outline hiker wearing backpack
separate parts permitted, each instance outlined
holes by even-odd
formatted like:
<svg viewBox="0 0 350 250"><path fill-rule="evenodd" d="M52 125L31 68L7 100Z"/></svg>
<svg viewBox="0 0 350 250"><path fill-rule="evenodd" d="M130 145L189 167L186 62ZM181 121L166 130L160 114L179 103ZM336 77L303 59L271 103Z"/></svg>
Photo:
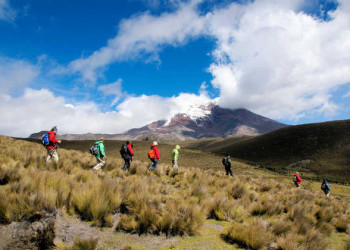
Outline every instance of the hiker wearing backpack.
<svg viewBox="0 0 350 250"><path fill-rule="evenodd" d="M106 157L105 150L103 142L104 142L104 137L101 137L100 140L95 142L94 147L97 147L97 151L95 156L97 161L97 166L96 164L93 168L93 170L100 170L105 164Z"/></svg>
<svg viewBox="0 0 350 250"><path fill-rule="evenodd" d="M226 174L226 175L230 175L229 174L233 177L234 176L231 168L231 161L230 154L227 154L226 157L225 156L222 160L222 164L225 166Z"/></svg>
<svg viewBox="0 0 350 250"><path fill-rule="evenodd" d="M176 145L172 152L172 168L178 168L178 163L179 151L181 147L178 145Z"/></svg>
<svg viewBox="0 0 350 250"><path fill-rule="evenodd" d="M330 192L330 190L331 190L329 185L326 179L325 177L321 185L321 188L324 192L326 196L329 196Z"/></svg>
<svg viewBox="0 0 350 250"><path fill-rule="evenodd" d="M120 152L120 153L122 157L125 162L124 165L123 170L129 170L130 166L130 161L134 160L133 159L134 151L133 153L132 144L129 142L131 141L126 141L126 143L122 145Z"/></svg>
<svg viewBox="0 0 350 250"><path fill-rule="evenodd" d="M45 147L47 150L46 164L47 163L49 163L52 159L53 158L56 163L57 163L59 159L57 151L58 145L61 141L56 139L56 137L57 131L58 131L56 126L55 125L52 129L42 136L42 143Z"/></svg>
<svg viewBox="0 0 350 250"><path fill-rule="evenodd" d="M300 188L300 184L302 180L299 174L299 172L296 172L293 177L293 179L294 183L297 188Z"/></svg>
<svg viewBox="0 0 350 250"><path fill-rule="evenodd" d="M158 162L160 159L159 151L157 147L157 141L154 141L152 145L151 144L151 148L148 152L148 156L151 161L152 161L153 165L150 166L149 170L157 169L158 165Z"/></svg>

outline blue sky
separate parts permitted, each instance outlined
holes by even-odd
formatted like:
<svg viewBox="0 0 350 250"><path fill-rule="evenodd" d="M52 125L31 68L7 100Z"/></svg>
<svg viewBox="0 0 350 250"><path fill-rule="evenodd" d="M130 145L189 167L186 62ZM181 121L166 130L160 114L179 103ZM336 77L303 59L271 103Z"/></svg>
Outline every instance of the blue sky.
<svg viewBox="0 0 350 250"><path fill-rule="evenodd" d="M191 106L204 104L216 100L220 106L230 108L246 108L257 113L288 124L299 124L349 118L350 110L350 44L350 5L347 1L323 0L283 0L230 1L198 0L173 0L67 1L39 0L34 1L12 0L0 0L0 87L2 120L0 124L0 134L22 136L56 125L65 133L105 132L116 133L160 119L167 119L179 112L185 112Z"/></svg>

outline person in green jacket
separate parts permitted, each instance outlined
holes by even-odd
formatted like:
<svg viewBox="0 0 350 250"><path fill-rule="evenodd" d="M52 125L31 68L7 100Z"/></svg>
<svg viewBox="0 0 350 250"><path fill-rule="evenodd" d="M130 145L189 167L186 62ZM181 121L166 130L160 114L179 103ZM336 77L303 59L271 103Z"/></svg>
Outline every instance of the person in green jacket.
<svg viewBox="0 0 350 250"><path fill-rule="evenodd" d="M98 148L98 154L96 155L97 165L93 167L93 170L100 170L105 164L106 157L105 150L103 142L104 142L104 138L102 137L101 136L100 140L95 142L95 146L96 144Z"/></svg>
<svg viewBox="0 0 350 250"><path fill-rule="evenodd" d="M178 168L178 163L179 151L181 147L178 145L176 145L172 152L172 168Z"/></svg>

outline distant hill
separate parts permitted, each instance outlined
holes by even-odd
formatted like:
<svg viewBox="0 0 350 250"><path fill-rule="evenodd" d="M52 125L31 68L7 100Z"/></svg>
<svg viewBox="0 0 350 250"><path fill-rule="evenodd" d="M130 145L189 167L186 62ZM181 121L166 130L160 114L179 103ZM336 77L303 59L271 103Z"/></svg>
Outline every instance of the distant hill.
<svg viewBox="0 0 350 250"><path fill-rule="evenodd" d="M263 134L281 128L288 126L278 122L256 114L245 109L230 109L222 108L214 103L207 104L209 105L193 106L187 112L177 114L168 120L160 120L139 128L132 129L122 134L69 134L60 136L61 139L72 140L95 140L102 136L110 140L147 140L174 141L182 141L190 139L195 140L203 138L213 138L220 137L225 138L230 137L253 136ZM30 138L40 138L39 133L31 134Z"/></svg>
<svg viewBox="0 0 350 250"><path fill-rule="evenodd" d="M262 135L243 139L231 138L223 140L210 140L194 143L190 147L220 154L230 153L232 157L238 158L261 164L265 167L280 171L300 170L307 173L308 172L313 173L319 176L331 176L339 178L343 180L350 181L350 120L338 121L292 126L284 128Z"/></svg>

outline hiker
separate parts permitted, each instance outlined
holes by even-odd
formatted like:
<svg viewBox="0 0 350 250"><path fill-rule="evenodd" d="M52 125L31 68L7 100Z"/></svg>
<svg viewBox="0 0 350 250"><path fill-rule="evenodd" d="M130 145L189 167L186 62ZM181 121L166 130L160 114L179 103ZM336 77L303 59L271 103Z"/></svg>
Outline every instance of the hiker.
<svg viewBox="0 0 350 250"><path fill-rule="evenodd" d="M149 170L157 169L158 165L158 162L160 159L159 151L157 147L157 141L154 141L152 145L151 144L151 148L148 152L148 156L152 162L154 164L150 166Z"/></svg>
<svg viewBox="0 0 350 250"><path fill-rule="evenodd" d="M329 185L326 179L325 177L321 185L321 188L324 192L326 196L329 196L330 192L330 190L331 190Z"/></svg>
<svg viewBox="0 0 350 250"><path fill-rule="evenodd" d="M231 168L231 161L230 154L227 154L226 157L223 158L222 163L225 167L226 173L226 175L230 175L229 174L233 177L234 176Z"/></svg>
<svg viewBox="0 0 350 250"><path fill-rule="evenodd" d="M296 187L299 188L300 188L300 184L302 180L299 174L299 172L295 172L294 177L293 175L293 180Z"/></svg>
<svg viewBox="0 0 350 250"><path fill-rule="evenodd" d="M133 147L130 141L126 141L126 143L122 145L120 152L121 155L124 161L124 165L123 169L124 171L129 170L130 166L130 161L134 160L133 159L134 152L133 151Z"/></svg>
<svg viewBox="0 0 350 250"><path fill-rule="evenodd" d="M100 170L105 164L106 157L105 150L103 142L104 142L104 137L101 137L100 140L95 142L96 147L97 145L98 152L95 156L97 161L97 166L96 164L93 168L93 170Z"/></svg>
<svg viewBox="0 0 350 250"><path fill-rule="evenodd" d="M181 147L178 145L176 145L172 152L172 168L178 168L178 163L179 151Z"/></svg>
<svg viewBox="0 0 350 250"><path fill-rule="evenodd" d="M49 163L52 159L52 157L57 164L58 162L59 158L57 152L58 144L62 142L61 141L56 139L56 135L58 131L57 127L55 126L43 136L42 142L45 147L46 147L47 151L46 163Z"/></svg>

